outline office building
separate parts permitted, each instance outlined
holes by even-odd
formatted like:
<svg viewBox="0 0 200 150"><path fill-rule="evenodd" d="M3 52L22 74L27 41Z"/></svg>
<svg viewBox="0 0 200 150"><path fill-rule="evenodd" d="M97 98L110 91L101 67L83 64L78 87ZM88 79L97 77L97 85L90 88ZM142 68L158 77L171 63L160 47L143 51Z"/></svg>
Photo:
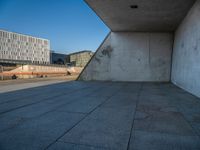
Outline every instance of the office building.
<svg viewBox="0 0 200 150"><path fill-rule="evenodd" d="M11 32L3 30L0 30L0 59L1 61L20 62L30 63L41 64L49 64L50 62L50 41L46 39L39 38L27 35Z"/></svg>

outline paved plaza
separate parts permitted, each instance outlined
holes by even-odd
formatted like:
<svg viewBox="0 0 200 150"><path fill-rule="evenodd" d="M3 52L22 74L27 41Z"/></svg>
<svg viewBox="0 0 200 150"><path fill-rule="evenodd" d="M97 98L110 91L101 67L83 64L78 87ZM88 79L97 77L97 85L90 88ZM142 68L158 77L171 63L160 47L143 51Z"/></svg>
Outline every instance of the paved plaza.
<svg viewBox="0 0 200 150"><path fill-rule="evenodd" d="M146 150L200 150L200 99L186 92L170 83L110 82L91 82L71 81L67 82L58 83L14 91L1 93L0 96L0 150L7 150L91 150Z"/></svg>

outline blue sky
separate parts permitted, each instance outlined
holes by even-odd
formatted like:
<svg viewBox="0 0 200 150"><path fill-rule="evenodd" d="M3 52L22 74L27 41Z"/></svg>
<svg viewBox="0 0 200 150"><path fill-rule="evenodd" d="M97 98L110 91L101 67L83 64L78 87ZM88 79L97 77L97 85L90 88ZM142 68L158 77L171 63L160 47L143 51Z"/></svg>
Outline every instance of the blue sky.
<svg viewBox="0 0 200 150"><path fill-rule="evenodd" d="M17 32L43 38L48 38L51 42L51 49L58 52L67 53L86 49L95 51L101 43L107 34L108 34L109 30L106 26L96 15L83 0L0 0L0 29L5 29L9 31Z"/></svg>

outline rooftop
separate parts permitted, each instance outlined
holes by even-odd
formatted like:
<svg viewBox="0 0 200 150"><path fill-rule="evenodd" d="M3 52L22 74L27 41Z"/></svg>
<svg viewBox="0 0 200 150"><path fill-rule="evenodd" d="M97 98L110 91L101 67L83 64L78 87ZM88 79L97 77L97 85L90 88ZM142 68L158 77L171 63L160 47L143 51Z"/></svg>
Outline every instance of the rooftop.
<svg viewBox="0 0 200 150"><path fill-rule="evenodd" d="M16 34L24 36L26 36L39 39L41 40L45 40L49 42L50 42L50 40L45 38L38 37L26 34L16 32L10 31L4 29L0 29L0 31L9 33Z"/></svg>
<svg viewBox="0 0 200 150"><path fill-rule="evenodd" d="M70 53L67 55L71 55L83 53L89 53L87 52L91 53L95 53L90 50L82 50L84 51L73 52L75 53Z"/></svg>

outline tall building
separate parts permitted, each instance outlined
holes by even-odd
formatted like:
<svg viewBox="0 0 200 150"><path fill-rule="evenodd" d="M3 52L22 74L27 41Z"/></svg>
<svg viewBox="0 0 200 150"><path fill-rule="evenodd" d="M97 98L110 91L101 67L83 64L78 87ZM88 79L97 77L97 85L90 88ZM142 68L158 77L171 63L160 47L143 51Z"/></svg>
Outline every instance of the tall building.
<svg viewBox="0 0 200 150"><path fill-rule="evenodd" d="M49 64L50 62L50 42L49 40L35 37L21 34L7 31L3 30L0 30L0 60L2 61L21 62L33 63L40 64Z"/></svg>

